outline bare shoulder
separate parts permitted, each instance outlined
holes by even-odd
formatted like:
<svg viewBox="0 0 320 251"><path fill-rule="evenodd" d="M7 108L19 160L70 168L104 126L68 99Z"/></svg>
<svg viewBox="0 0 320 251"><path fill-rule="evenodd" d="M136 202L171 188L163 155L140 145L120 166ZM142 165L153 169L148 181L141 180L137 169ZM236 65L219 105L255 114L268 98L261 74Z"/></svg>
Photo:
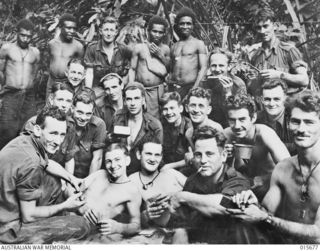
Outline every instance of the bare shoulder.
<svg viewBox="0 0 320 251"><path fill-rule="evenodd" d="M276 136L276 134L274 130L266 125L262 124L255 124L257 132L262 138L268 138Z"/></svg>
<svg viewBox="0 0 320 251"><path fill-rule="evenodd" d="M38 48L34 47L30 47L30 51L31 49L32 53L34 53L34 55L38 57L39 55L40 57L40 52Z"/></svg>
<svg viewBox="0 0 320 251"><path fill-rule="evenodd" d="M139 180L139 174L138 176L139 172L136 172L132 174L129 176L129 179L135 184L139 184L137 183Z"/></svg>
<svg viewBox="0 0 320 251"><path fill-rule="evenodd" d="M135 200L141 198L141 194L138 188L136 183L131 179L131 182L127 183L127 185L126 190L131 194L131 198Z"/></svg>
<svg viewBox="0 0 320 251"><path fill-rule="evenodd" d="M297 156L291 156L293 157L289 157L282 160L276 165L272 174L273 178L274 178L279 182L281 183L284 179L286 177L292 177L291 175L296 168L297 164Z"/></svg>
<svg viewBox="0 0 320 251"><path fill-rule="evenodd" d="M1 50L2 53L8 53L11 49L15 49L13 48L14 46L14 44L12 43L6 43L2 45Z"/></svg>

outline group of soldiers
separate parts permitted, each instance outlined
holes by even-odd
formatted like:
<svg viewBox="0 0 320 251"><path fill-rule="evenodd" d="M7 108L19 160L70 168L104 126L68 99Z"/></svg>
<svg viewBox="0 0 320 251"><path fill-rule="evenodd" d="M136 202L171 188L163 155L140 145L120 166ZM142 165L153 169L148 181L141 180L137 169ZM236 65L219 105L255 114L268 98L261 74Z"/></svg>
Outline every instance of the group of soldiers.
<svg viewBox="0 0 320 251"><path fill-rule="evenodd" d="M45 106L36 114L34 83L40 60L40 50L31 46L34 24L25 18L17 24L17 40L13 43L4 44L0 50L1 105L0 110L0 193L0 243L47 243L85 238L93 234L134 236L143 228L160 227L171 229L171 243L210 243L214 244L261 243L318 243L320 239L320 227L318 211L320 200L317 192L320 187L320 95L309 90L308 67L299 51L292 43L280 41L275 34L274 12L267 8L261 9L254 18L254 26L261 40L250 53L249 58L256 77L245 81L230 72L230 64L234 55L225 49L216 48L208 54L204 42L192 36L197 17L190 8L181 8L175 18L175 27L180 39L170 47L163 41L169 25L161 16L152 16L147 25L148 40L130 46L115 41L119 30L118 22L113 16L102 19L99 29L100 39L84 47L75 37L78 21L70 14L62 15L59 22L60 34L49 42L50 61Z"/></svg>

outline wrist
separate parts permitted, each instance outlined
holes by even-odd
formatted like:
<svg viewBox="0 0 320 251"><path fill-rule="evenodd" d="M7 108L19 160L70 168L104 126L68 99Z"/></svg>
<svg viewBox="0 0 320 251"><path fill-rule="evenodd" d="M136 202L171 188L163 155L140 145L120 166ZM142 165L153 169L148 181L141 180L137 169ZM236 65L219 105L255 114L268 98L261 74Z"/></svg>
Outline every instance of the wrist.
<svg viewBox="0 0 320 251"><path fill-rule="evenodd" d="M284 72L280 72L280 74L279 78L283 80L285 80L285 78L286 76Z"/></svg>

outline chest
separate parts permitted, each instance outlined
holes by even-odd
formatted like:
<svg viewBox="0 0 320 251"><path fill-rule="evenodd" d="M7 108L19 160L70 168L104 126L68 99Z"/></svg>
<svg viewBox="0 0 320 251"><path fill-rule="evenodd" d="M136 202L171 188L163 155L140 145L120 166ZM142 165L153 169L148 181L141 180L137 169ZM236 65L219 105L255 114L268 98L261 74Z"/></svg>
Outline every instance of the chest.
<svg viewBox="0 0 320 251"><path fill-rule="evenodd" d="M179 57L181 56L186 57L190 57L195 56L198 52L197 44L193 42L187 42L189 43L183 42L178 42L178 43L174 49L173 53L175 57Z"/></svg>
<svg viewBox="0 0 320 251"><path fill-rule="evenodd" d="M8 56L11 61L15 62L19 62L32 64L36 63L36 57L31 48L24 50L22 50L18 48L19 49L11 50L10 51Z"/></svg>

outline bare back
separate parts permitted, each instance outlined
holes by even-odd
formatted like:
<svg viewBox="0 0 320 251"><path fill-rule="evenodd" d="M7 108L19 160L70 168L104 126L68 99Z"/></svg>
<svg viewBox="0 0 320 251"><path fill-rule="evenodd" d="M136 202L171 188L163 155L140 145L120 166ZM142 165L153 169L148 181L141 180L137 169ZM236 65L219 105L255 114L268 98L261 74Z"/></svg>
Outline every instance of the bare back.
<svg viewBox="0 0 320 251"><path fill-rule="evenodd" d="M60 38L56 38L58 39L53 39L49 42L50 62L50 68L49 66L50 73L53 77L58 78L64 78L65 76L65 72L67 68L67 64L72 58L76 58L76 57L80 58L82 57L84 52L83 47L83 45L78 41L74 39L73 39L71 43L68 43L62 42Z"/></svg>
<svg viewBox="0 0 320 251"><path fill-rule="evenodd" d="M40 59L40 53L38 49L30 46L26 49L22 49L15 43L10 44L6 44L1 48L0 53L0 59L1 69L4 73L5 82L5 86L20 89L28 89L33 87L34 83L34 79L38 68L38 64Z"/></svg>
<svg viewBox="0 0 320 251"><path fill-rule="evenodd" d="M201 65L200 66L201 61L200 57L206 57L206 49L203 41L199 40L195 38L191 38L193 39L180 41L174 44L171 50L172 72L172 80L177 81L179 85L190 84L194 84L197 79Z"/></svg>

